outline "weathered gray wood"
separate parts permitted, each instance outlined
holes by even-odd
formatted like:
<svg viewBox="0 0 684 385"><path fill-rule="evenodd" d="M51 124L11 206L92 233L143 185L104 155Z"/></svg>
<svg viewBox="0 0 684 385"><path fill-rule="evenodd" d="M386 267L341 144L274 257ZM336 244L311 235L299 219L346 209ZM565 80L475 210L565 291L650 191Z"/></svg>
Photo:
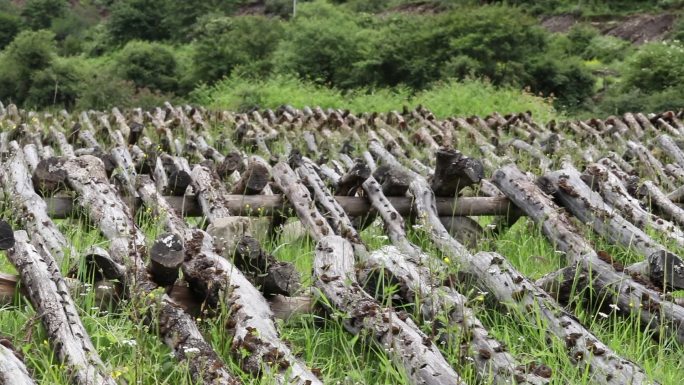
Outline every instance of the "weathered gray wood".
<svg viewBox="0 0 684 385"><path fill-rule="evenodd" d="M586 239L582 237L580 232L569 220L566 214L560 211L557 205L514 165L507 165L498 170L493 177L494 183L533 220L539 225L546 236L560 251L564 252L570 263L578 265L582 270L592 272L590 285L604 295L607 301L614 303L625 313L633 312L640 317L642 323L656 333L663 332L676 338L680 343L684 343L684 308L660 299L660 294L635 281L627 275L616 271L609 263L601 259ZM623 373L627 376L637 376L639 372L634 365L623 367L630 370L619 371L615 374ZM668 328L660 327L667 324Z"/></svg>
<svg viewBox="0 0 684 385"><path fill-rule="evenodd" d="M644 181L638 189L637 192L643 199L645 199L649 207L653 206L658 209L663 216L681 225L684 225L684 209L674 204L662 191L658 186L651 181Z"/></svg>
<svg viewBox="0 0 684 385"><path fill-rule="evenodd" d="M572 214L583 222L589 224L597 233L611 242L632 249L649 261L654 254L667 253L667 249L606 204L598 193L593 192L582 180L579 172L570 166L566 166L562 169L543 176L545 186L553 186L554 194L563 206L567 208ZM684 288L684 271L679 274L670 270L664 280L656 280L662 277L661 263L653 265L657 268L657 273L650 279L660 287L664 285L678 289ZM671 258L681 261L677 256L672 255ZM660 262L659 258L654 258Z"/></svg>
<svg viewBox="0 0 684 385"><path fill-rule="evenodd" d="M684 153L676 144L669 135L663 134L656 138L657 142L661 147L665 156L674 161L681 167L684 167Z"/></svg>
<svg viewBox="0 0 684 385"><path fill-rule="evenodd" d="M226 218L232 216L225 204L225 196L228 195L225 188L206 166L198 165L193 169L192 176L194 189L197 195L197 199L204 215L210 223L214 223L220 218Z"/></svg>
<svg viewBox="0 0 684 385"><path fill-rule="evenodd" d="M155 304L155 315L147 319L157 324L150 330L158 330L162 339L173 351L177 359L188 364L190 373L195 381L231 385L240 383L227 369L219 356L204 339L192 317L188 314L166 294L158 295L152 294L157 287L149 278L143 258L145 243L144 235L135 224L126 206L115 193L113 187L108 183L102 162L97 158L90 156L84 156L64 162L64 168L67 173L70 187L79 194L81 205L88 210L90 219L97 224L102 233L110 242L110 254L117 263L125 263L127 269L126 284L128 292L139 297L150 305Z"/></svg>
<svg viewBox="0 0 684 385"><path fill-rule="evenodd" d="M3 164L4 170L0 171L0 178L4 190L11 199L11 203L15 210L15 217L31 235L33 243L41 252L49 253L60 264L67 253L74 257L76 253L48 215L49 208L45 201L35 192L33 183L22 152L14 141L10 146L10 152L7 159Z"/></svg>
<svg viewBox="0 0 684 385"><path fill-rule="evenodd" d="M29 242L28 235L25 231L16 231L15 235L16 243L13 248L8 251L7 255L20 274L22 283L33 307L40 316L49 338L59 358L63 363L68 374L74 383L83 385L116 384L114 380L107 372L79 317L77 308L69 293L68 287L62 276L54 259L48 254L41 255Z"/></svg>
<svg viewBox="0 0 684 385"><path fill-rule="evenodd" d="M315 285L333 306L350 316L342 321L349 333L358 334L363 330L368 332L388 351L391 358L400 365L405 368L412 384L436 384L452 385L465 383L448 364L432 341L418 329L408 316L380 306L377 301L362 290L356 279L354 268L354 258L351 244L343 238L336 236L325 236L317 244L315 253L314 266Z"/></svg>
<svg viewBox="0 0 684 385"><path fill-rule="evenodd" d="M523 309L539 309L535 315L544 320L550 333L567 345L569 358L578 365L580 369L589 373L594 383L615 385L628 383L639 384L648 382L642 369L635 364L620 357L604 344L547 294L517 271L505 258L495 253L479 253L475 255L470 254L465 247L450 236L439 220L435 209L434 196L426 181L416 175L411 184L410 191L414 198L418 217L423 218L424 226L434 245L453 261L460 264L463 271L469 274L504 306L512 312L519 312ZM398 167L402 166L376 142L370 142L369 148L383 163ZM495 178L494 182L504 193L508 193ZM623 365L619 370L615 366L616 361ZM494 178L501 174L498 170Z"/></svg>
<svg viewBox="0 0 684 385"><path fill-rule="evenodd" d="M680 227L669 221L656 216L643 208L638 200L629 194L627 190L618 178L606 167L600 164L589 164L582 176L582 180L593 189L598 191L602 198L613 208L621 213L621 215L627 219L639 228L644 228L648 226L664 234L679 245L684 247L684 232Z"/></svg>
<svg viewBox="0 0 684 385"><path fill-rule="evenodd" d="M201 293L209 305L215 307L221 304L228 309L230 320L229 324L233 337L231 349L243 370L255 375L260 375L264 371L275 378L276 383L310 385L323 384L320 380L299 361L279 337L273 319L273 315L267 302L261 294L234 265L224 258L215 253L211 236L200 230L194 230L191 239L186 239L187 259L183 266L184 276L193 287Z"/></svg>
<svg viewBox="0 0 684 385"><path fill-rule="evenodd" d="M24 157L29 169L29 172L32 174L37 167L40 160L35 144L29 143L23 147Z"/></svg>
<svg viewBox="0 0 684 385"><path fill-rule="evenodd" d="M669 190L673 188L672 184L667 177L661 162L653 156L649 150L641 144L629 140L627 143L628 148L632 154L638 158L640 168L645 175L641 175L658 181Z"/></svg>
<svg viewBox="0 0 684 385"><path fill-rule="evenodd" d="M336 195L350 196L354 196L363 182L371 176L371 170L362 159L357 158L354 162L352 167L343 175L340 178L336 184L334 190Z"/></svg>
<svg viewBox="0 0 684 385"><path fill-rule="evenodd" d="M170 233L165 233L160 235L150 249L150 262L148 269L154 282L161 286L172 286L179 276L180 268L184 260L184 247L182 238L178 234Z"/></svg>
<svg viewBox="0 0 684 385"><path fill-rule="evenodd" d="M51 157L40 161L37 165L33 174L32 180L37 192L42 196L50 196L62 189L66 187L65 183L66 175L60 167L61 160L59 158Z"/></svg>
<svg viewBox="0 0 684 385"><path fill-rule="evenodd" d="M35 384L22 360L18 358L14 352L0 343L0 384L5 385L35 385Z"/></svg>
<svg viewBox="0 0 684 385"><path fill-rule="evenodd" d="M448 335L441 337L450 343L457 342L458 334L471 336L467 342L467 353L478 369L478 376L482 382L497 384L509 384L513 382L539 384L548 383L547 379L523 371L513 356L505 350L499 342L492 338L471 309L466 306L467 298L452 288L441 285L437 272L445 270L439 264L437 259L431 258L407 240L403 218L399 215L382 193L378 183L371 177L363 185L364 190L378 213L382 216L388 236L396 249L388 247L370 254L364 264L360 279L363 283L365 277L384 270L388 271L400 285L400 295L408 302L413 302L419 296L421 312L426 319L440 323L441 316L446 315L448 324L451 328L457 327L459 331L456 336Z"/></svg>

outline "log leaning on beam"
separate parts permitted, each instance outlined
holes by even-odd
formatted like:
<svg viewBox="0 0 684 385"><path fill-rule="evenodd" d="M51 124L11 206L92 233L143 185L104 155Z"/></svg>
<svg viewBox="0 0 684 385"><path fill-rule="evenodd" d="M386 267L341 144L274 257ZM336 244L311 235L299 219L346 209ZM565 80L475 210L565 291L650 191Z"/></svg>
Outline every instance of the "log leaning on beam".
<svg viewBox="0 0 684 385"><path fill-rule="evenodd" d="M14 247L8 251L7 255L19 272L21 277L22 283L34 308L41 318L47 332L49 340L53 345L60 360L64 363L68 375L76 385L115 385L116 383L104 369L104 365L91 341L85 328L81 322L76 305L70 295L66 282L60 273L56 263L49 255L40 255L36 249L28 241L28 234L24 231L16 231L15 235L16 243Z"/></svg>
<svg viewBox="0 0 684 385"><path fill-rule="evenodd" d="M552 186L554 195L563 206L584 223L588 223L598 234L607 239L612 243L621 245L626 248L631 248L646 258L649 268L646 273L657 286L661 287L665 286L677 289L684 289L684 271L678 273L679 267L673 272L671 266L662 266L669 260L669 265L682 266L683 264L679 257L671 253L664 247L605 203L598 193L593 192L583 181L578 171L569 165L560 170L549 173L542 177L545 186Z"/></svg>
<svg viewBox="0 0 684 385"><path fill-rule="evenodd" d="M615 271L611 265L600 258L586 239L581 236L578 230L569 219L549 197L513 164L502 167L494 174L493 182L533 220L539 225L546 236L559 250L564 252L570 263L578 265L582 271L592 271L590 285L596 288L625 313L633 311L641 318L643 324L657 334L663 332L673 335L679 343L684 343L684 308L671 302L661 300L660 294L635 281L625 274ZM644 382L643 372L628 360L629 365L625 365L617 374L640 376L634 378ZM661 327L664 323L668 328Z"/></svg>
<svg viewBox="0 0 684 385"><path fill-rule="evenodd" d="M314 269L315 285L335 307L350 316L342 321L349 332L357 334L364 330L369 331L382 346L390 351L390 356L405 368L412 384L437 385L466 384L448 364L432 341L420 331L407 314L397 313L390 309L382 307L360 287L356 279L353 250L349 242L338 236L325 236L318 243L315 250Z"/></svg>
<svg viewBox="0 0 684 385"><path fill-rule="evenodd" d="M582 325L568 312L559 305L555 300L516 270L505 258L495 253L479 253L475 255L470 254L466 248L451 237L439 220L435 209L434 196L425 180L416 175L411 185L411 192L414 197L418 216L424 218L429 235L436 247L462 266L462 270L474 277L478 286L482 286L512 313L518 313L523 309L539 309L538 316L545 321L549 332L567 346L570 359L591 376L593 383L614 385L629 384L644 384L649 383L642 369L635 364L620 357ZM398 167L403 167L378 142L370 142L370 149L383 163ZM494 183L506 194L495 178Z"/></svg>
<svg viewBox="0 0 684 385"><path fill-rule="evenodd" d="M478 371L478 377L484 382L495 384L510 384L512 379L519 383L544 384L550 381L532 373L525 373L518 364L516 360L499 342L492 338L471 309L466 306L467 298L451 287L443 286L438 281L435 271L444 271L443 266L432 267L433 264L438 264L439 260L432 259L415 245L409 242L406 236L403 219L394 209L381 191L377 182L372 177L364 182L363 187L373 206L383 219L388 236L396 249L387 248L370 254L364 265L363 276L368 276L384 269L400 284L400 293L405 301L412 302L419 295L421 312L426 319L441 323L439 316L446 314L448 326L458 331L456 336L447 335L443 337L448 343L457 342L459 335L469 335L467 354L473 361ZM399 254L395 249L402 250Z"/></svg>
<svg viewBox="0 0 684 385"><path fill-rule="evenodd" d="M674 204L661 190L658 186L651 181L644 181L637 190L637 194L645 199L648 206L654 206L665 217L677 223L681 226L684 225L684 209Z"/></svg>
<svg viewBox="0 0 684 385"><path fill-rule="evenodd" d="M7 385L35 385L34 381L29 374L27 369L23 362L15 354L12 350L0 343L0 384Z"/></svg>
<svg viewBox="0 0 684 385"><path fill-rule="evenodd" d="M92 221L97 224L105 237L110 240L110 252L115 260L125 262L127 269L126 285L129 293L145 300L156 301L156 316L149 317L158 323L161 338L173 351L177 359L188 364L193 380L214 384L236 385L241 383L226 368L220 357L204 339L193 318L183 311L181 307L165 294L149 299L148 294L152 294L157 287L149 278L142 255L145 243L143 234L134 223L125 205L115 193L112 185L108 182L102 162L97 158L90 156L84 156L65 162L63 166L67 173L69 186L77 192Z"/></svg>

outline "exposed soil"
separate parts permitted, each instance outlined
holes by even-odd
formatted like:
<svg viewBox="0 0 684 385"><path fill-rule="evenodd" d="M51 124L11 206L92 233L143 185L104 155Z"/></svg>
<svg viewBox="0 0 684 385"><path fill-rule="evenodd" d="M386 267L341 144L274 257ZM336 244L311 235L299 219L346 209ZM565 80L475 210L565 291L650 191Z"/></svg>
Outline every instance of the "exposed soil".
<svg viewBox="0 0 684 385"><path fill-rule="evenodd" d="M631 42L638 45L653 41L658 41L663 40L672 29L677 19L676 15L672 13L662 13L660 14L643 14L627 16L620 19L605 21L606 20L594 21L589 20L589 24L593 26L606 35L614 36ZM542 19L542 26L552 32L567 32L575 25L583 21L582 19L569 14L553 16Z"/></svg>
<svg viewBox="0 0 684 385"><path fill-rule="evenodd" d="M415 14L434 14L442 12L446 10L444 6L431 1L418 1L410 3L403 4L387 9L380 14L402 13Z"/></svg>

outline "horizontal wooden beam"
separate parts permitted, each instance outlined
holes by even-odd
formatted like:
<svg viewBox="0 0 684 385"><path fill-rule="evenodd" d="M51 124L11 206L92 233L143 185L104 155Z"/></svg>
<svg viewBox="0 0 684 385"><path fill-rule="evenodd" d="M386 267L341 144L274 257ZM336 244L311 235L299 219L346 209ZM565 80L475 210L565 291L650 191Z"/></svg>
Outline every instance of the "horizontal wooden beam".
<svg viewBox="0 0 684 385"><path fill-rule="evenodd" d="M437 209L439 216L506 216L516 209L506 197L471 197L449 198L438 197L436 201ZM286 213L292 208L281 195L225 195L225 200L228 210L236 216L269 216L276 212ZM74 209L74 200L69 197L53 197L44 199L48 206L48 212L51 217L59 219L79 214ZM169 196L165 197L172 207L185 216L193 217L202 216L202 212L198 202L194 196L189 195L180 197L176 196ZM360 197L336 196L335 198L345 210L349 216L354 217L366 215L371 210L371 206L367 199ZM411 215L412 199L408 197L389 197L388 199L399 213L404 216ZM133 202L136 208L140 207L142 201L138 198L134 198ZM132 198L123 198L130 205Z"/></svg>

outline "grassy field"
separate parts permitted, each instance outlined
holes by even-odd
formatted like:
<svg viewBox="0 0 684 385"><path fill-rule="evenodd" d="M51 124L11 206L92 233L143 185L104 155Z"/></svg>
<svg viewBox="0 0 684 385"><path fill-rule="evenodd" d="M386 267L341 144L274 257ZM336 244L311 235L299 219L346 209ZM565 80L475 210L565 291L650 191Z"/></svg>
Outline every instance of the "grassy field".
<svg viewBox="0 0 684 385"><path fill-rule="evenodd" d="M305 314L277 323L283 338L291 343L292 348L310 367L319 370L325 384L408 384L407 376L368 335L352 336L344 330L341 321L346 314ZM186 369L174 359L169 349L144 326L135 301L123 301L117 306L104 310L97 306L91 289L76 298L84 322L97 349L115 377L133 384L192 384ZM553 384L591 384L592 380L567 358L565 345L556 341L549 343L543 322L532 311L506 312L485 292L461 287L471 306L493 336L503 343L524 364L546 364L552 369ZM581 303L593 294L587 288L576 288L569 307L579 320L617 353L639 363L652 378L669 385L678 384L684 375L684 348L670 338L656 338L642 330L638 317L625 318L610 312L590 311ZM40 319L25 299L18 297L12 306L7 306L0 311L0 329L24 354L27 365L41 384L67 384L65 373L47 340ZM535 279L564 266L563 256L545 239L540 230L529 220L523 218L501 235L490 234L472 251L496 251L507 257L512 264L529 278ZM196 320L209 340L230 366L248 384L272 384L272 380L266 377L258 379L241 372L237 362L230 352L231 338L226 329L227 309L220 309L213 317L201 316ZM311 240L279 238L265 241L263 246L280 260L293 262L302 274L305 290L310 286L314 244ZM59 227L79 253L92 244L106 248L108 243L84 216L58 221ZM477 383L474 368L458 346L440 345L441 349L447 359L469 383ZM387 284L372 288L387 305L400 307L412 314L428 335L436 336L431 323L422 319L416 307L391 302L397 287ZM459 267L434 249L420 224L408 224L410 239L434 256L448 262L449 274L458 272ZM642 259L628 249L611 245L585 231L597 248L606 251L623 264ZM159 218L150 217L150 210L140 210L136 219L150 244L162 230ZM362 232L363 239L373 251L389 242L379 221ZM475 155L477 150L468 145L467 138L459 138L464 153ZM78 256L71 256L63 262L63 271L67 271L72 264L78 264ZM13 273L14 269L3 256L0 265L2 271ZM5 199L3 217L12 221L12 210ZM479 217L480 224L487 228L493 217ZM201 218L189 219L192 225L204 226ZM527 169L538 172L530 162ZM518 164L525 168L525 161Z"/></svg>

